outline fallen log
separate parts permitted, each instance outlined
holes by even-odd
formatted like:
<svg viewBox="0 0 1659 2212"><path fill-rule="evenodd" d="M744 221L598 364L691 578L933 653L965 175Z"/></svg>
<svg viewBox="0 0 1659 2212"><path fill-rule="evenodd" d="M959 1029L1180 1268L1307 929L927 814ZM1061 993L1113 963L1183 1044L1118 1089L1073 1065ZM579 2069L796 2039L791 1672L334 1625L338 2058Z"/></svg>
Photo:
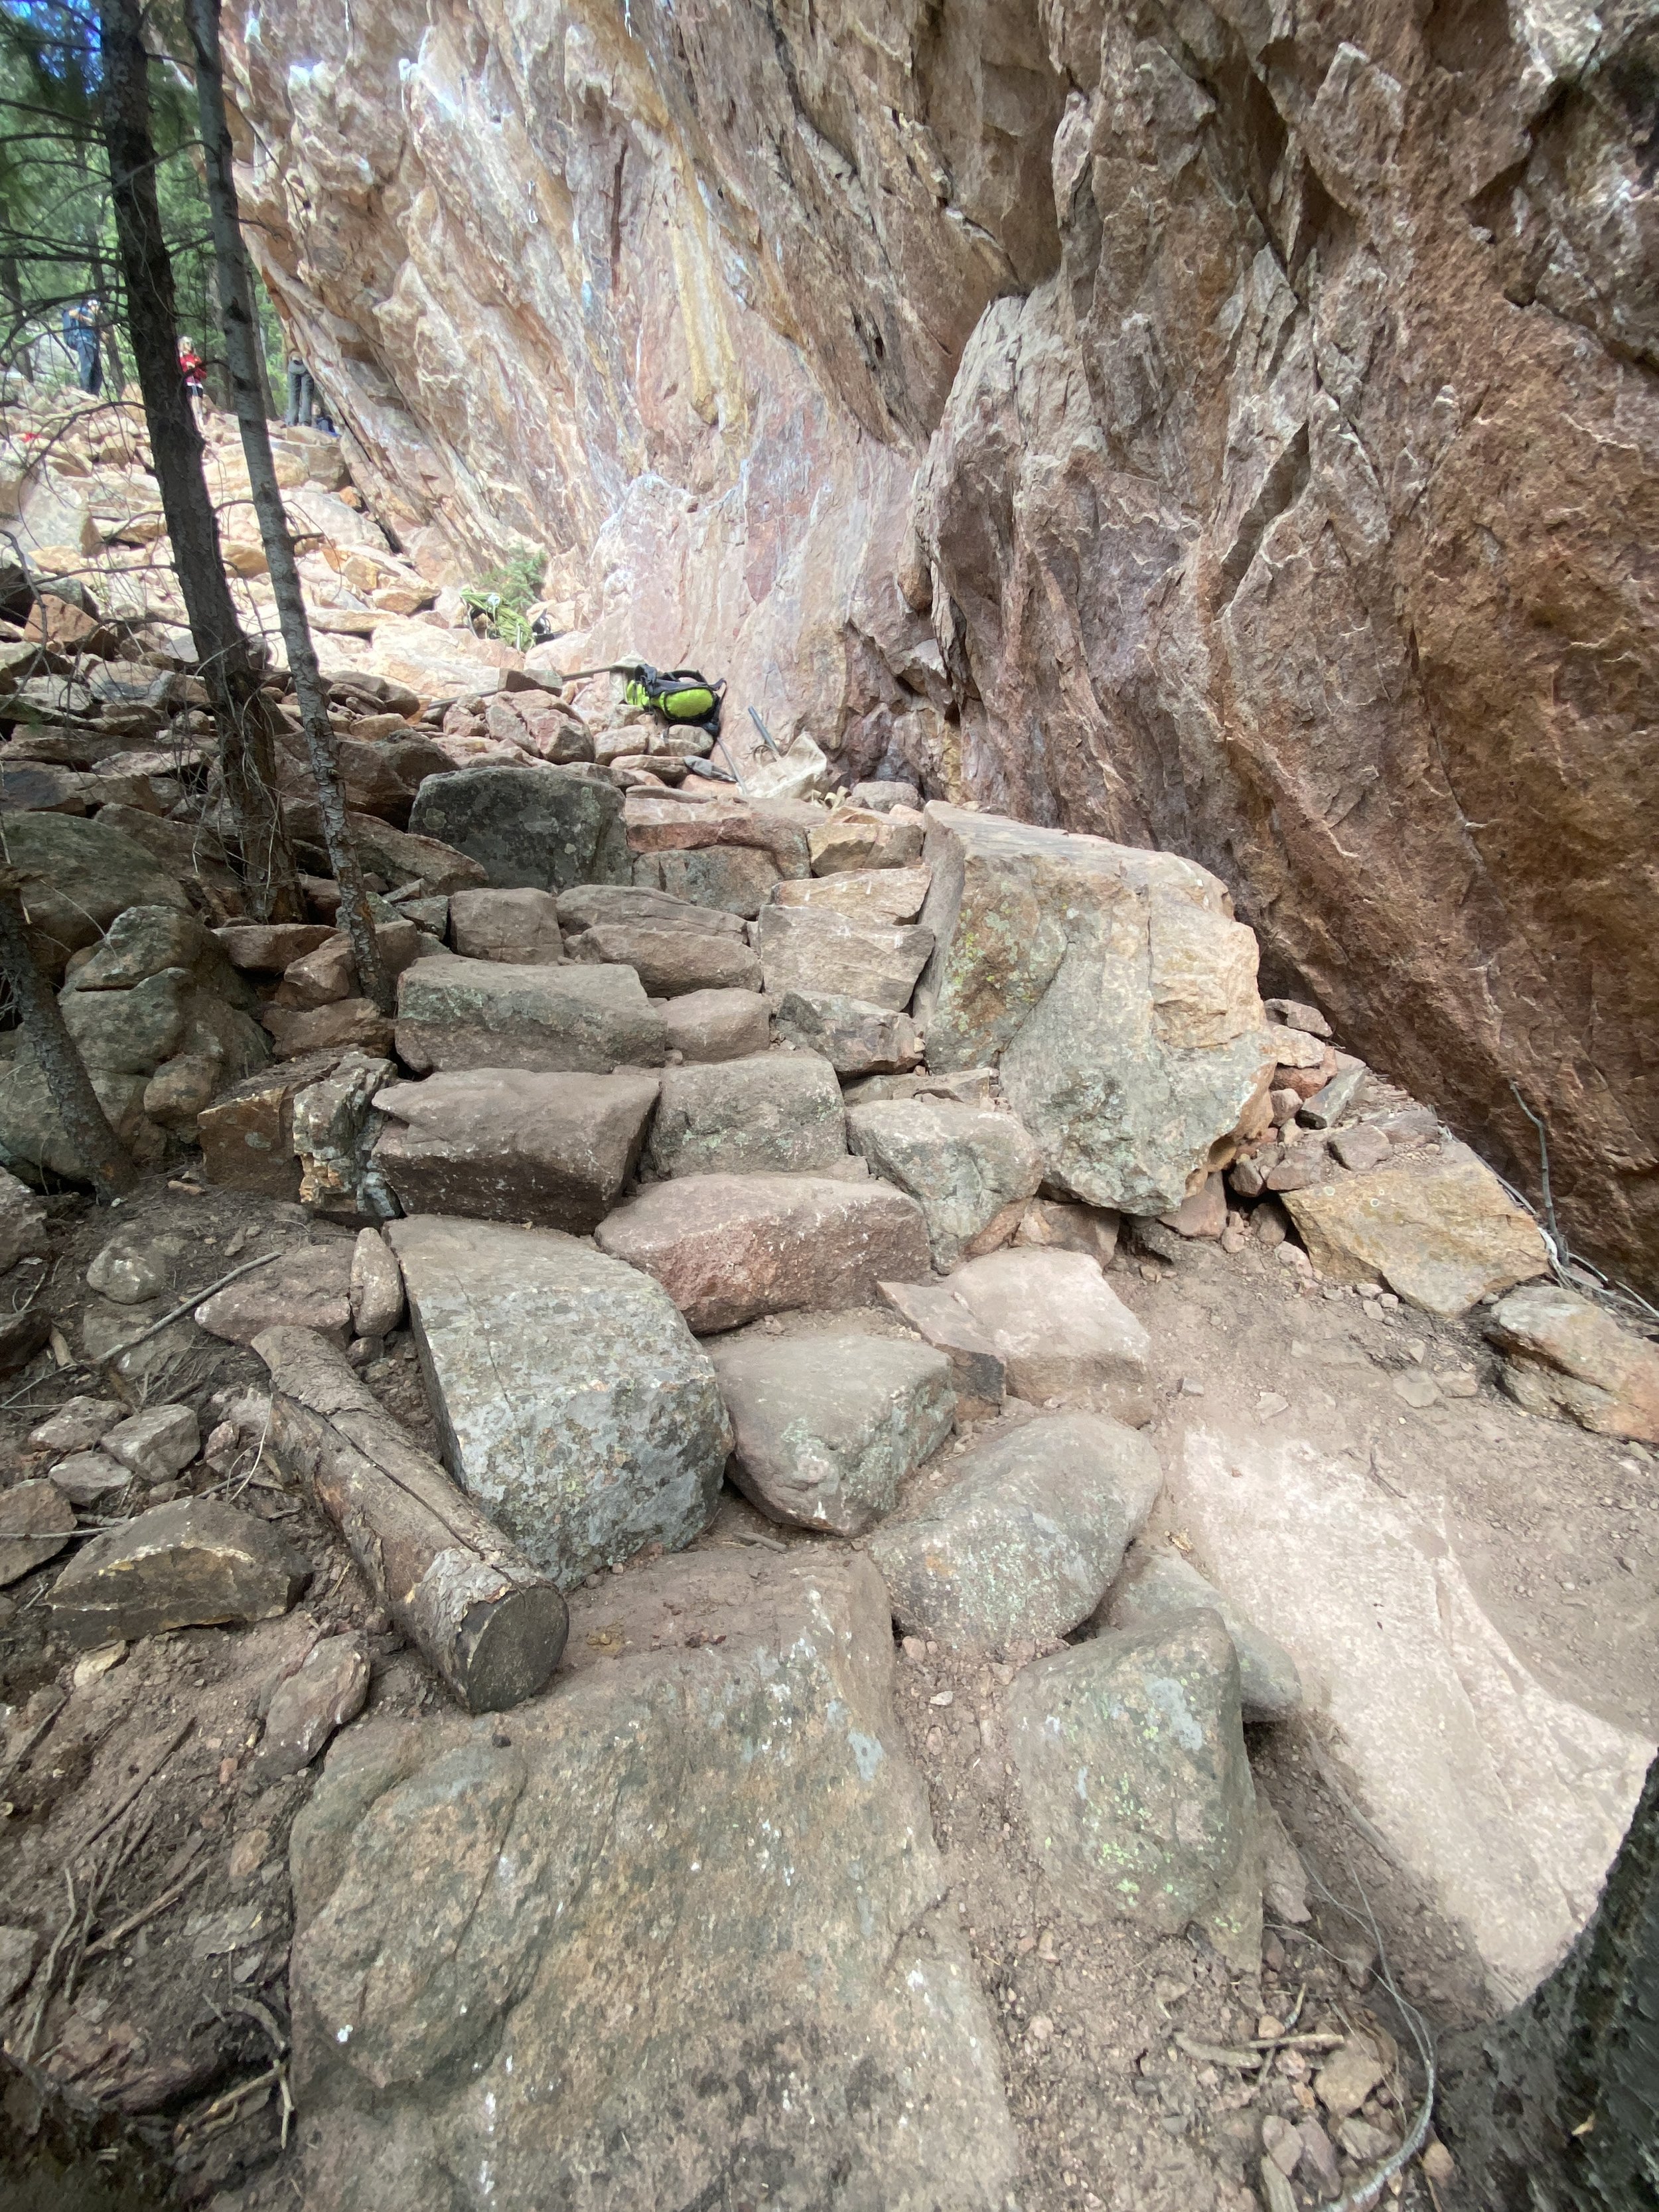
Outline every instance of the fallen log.
<svg viewBox="0 0 1659 2212"><path fill-rule="evenodd" d="M336 1347L314 1331L283 1325L260 1333L252 1346L271 1371L272 1404L269 1444L278 1463L338 1526L377 1598L471 1712L488 1712L513 1707L544 1688L562 1652L569 1623L563 1597L550 1578L532 1565L382 1408Z"/></svg>

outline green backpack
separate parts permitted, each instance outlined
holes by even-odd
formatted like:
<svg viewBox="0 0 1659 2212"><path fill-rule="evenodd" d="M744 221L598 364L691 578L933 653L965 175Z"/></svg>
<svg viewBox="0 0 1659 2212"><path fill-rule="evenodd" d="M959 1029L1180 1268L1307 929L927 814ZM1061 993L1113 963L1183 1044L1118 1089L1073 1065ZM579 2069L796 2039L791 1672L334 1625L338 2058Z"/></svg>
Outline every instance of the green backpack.
<svg viewBox="0 0 1659 2212"><path fill-rule="evenodd" d="M619 665L614 672L627 677L623 695L629 706L649 709L672 723L704 726L718 735L726 678L711 684L697 671L690 668L661 672L643 663Z"/></svg>

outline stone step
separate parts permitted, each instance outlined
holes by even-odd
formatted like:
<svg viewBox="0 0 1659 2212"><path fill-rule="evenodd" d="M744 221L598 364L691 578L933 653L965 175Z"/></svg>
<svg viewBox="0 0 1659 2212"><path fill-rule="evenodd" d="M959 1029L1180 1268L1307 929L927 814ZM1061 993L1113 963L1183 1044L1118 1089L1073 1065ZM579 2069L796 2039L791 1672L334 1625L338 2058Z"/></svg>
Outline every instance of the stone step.
<svg viewBox="0 0 1659 2212"><path fill-rule="evenodd" d="M399 979L397 1043L399 1058L417 1073L510 1066L537 1072L609 1073L616 1066L660 1066L666 1049L666 1029L631 968L570 963L521 965L441 955L418 962Z"/></svg>

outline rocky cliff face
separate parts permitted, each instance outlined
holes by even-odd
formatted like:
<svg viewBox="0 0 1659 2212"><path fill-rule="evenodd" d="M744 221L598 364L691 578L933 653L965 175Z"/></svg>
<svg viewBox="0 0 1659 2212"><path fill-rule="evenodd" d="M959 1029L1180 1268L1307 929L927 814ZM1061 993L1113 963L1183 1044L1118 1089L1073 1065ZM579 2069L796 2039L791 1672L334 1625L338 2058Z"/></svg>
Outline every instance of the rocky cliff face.
<svg viewBox="0 0 1659 2212"><path fill-rule="evenodd" d="M1222 874L1262 940L1271 985L1305 984L1344 1030L1536 1192L1536 1138L1514 1092L1549 1121L1555 1192L1576 1242L1650 1278L1659 1260L1659 975L1651 956L1653 597L1659 450L1652 129L1659 15L1649 0L1439 0L1439 3L960 0L724 7L708 0L270 2L234 15L252 206L268 275L405 544L432 568L529 544L550 552L563 664L626 648L720 665L775 726L799 720L854 772L909 763L934 791L1188 854Z"/></svg>

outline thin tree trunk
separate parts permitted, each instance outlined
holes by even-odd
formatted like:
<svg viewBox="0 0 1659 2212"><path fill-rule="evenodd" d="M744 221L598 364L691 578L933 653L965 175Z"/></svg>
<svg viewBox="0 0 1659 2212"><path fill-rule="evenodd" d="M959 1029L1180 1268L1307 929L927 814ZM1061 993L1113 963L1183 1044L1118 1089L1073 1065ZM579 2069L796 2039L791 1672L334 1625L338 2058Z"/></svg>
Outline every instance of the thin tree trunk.
<svg viewBox="0 0 1659 2212"><path fill-rule="evenodd" d="M272 713L231 598L202 462L203 443L178 366L176 307L172 268L160 218L149 118L149 58L143 40L140 0L98 0L104 82L103 131L110 165L113 210L127 293L129 325L162 505L201 673L216 728L222 782L241 854L241 874L258 919L302 920L305 909L294 856L281 820L275 785Z"/></svg>
<svg viewBox="0 0 1659 2212"><path fill-rule="evenodd" d="M29 943L18 878L9 870L0 872L0 968L16 1002L25 1037L42 1072L69 1141L105 1203L134 1188L137 1170L110 1122L66 1024L59 1002Z"/></svg>
<svg viewBox="0 0 1659 2212"><path fill-rule="evenodd" d="M394 1012L394 991L380 957L359 854L347 822L345 796L324 684L309 628L291 537L276 476L260 374L258 334L246 248L241 234L233 166L233 149L224 100L220 34L220 0L185 0L185 14L192 46L207 185L234 399L252 494L319 805L325 839L341 893L339 916L349 937L362 991L386 1014Z"/></svg>
<svg viewBox="0 0 1659 2212"><path fill-rule="evenodd" d="M1659 1757L1656 1757L1593 1918L1562 1964L1528 2000L1492 2027L1468 2032L1444 2053L1439 2125L1459 2165L1456 2202L1487 2212L1639 2212L1659 2204Z"/></svg>

